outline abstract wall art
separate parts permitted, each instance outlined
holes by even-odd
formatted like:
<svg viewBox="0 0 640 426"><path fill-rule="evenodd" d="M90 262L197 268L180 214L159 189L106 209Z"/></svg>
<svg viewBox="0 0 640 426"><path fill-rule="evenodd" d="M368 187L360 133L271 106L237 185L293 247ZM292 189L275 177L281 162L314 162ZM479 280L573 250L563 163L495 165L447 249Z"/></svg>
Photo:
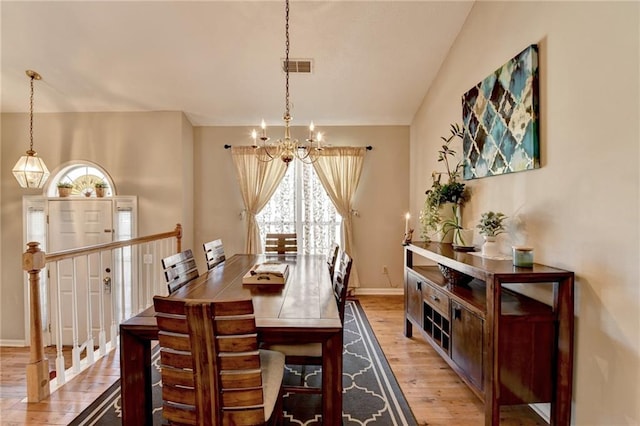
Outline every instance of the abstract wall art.
<svg viewBox="0 0 640 426"><path fill-rule="evenodd" d="M538 54L537 45L531 45L506 63L463 95L462 102L464 135L463 140L463 151L464 157L463 178L467 180L533 169L540 167L538 120Z"/></svg>

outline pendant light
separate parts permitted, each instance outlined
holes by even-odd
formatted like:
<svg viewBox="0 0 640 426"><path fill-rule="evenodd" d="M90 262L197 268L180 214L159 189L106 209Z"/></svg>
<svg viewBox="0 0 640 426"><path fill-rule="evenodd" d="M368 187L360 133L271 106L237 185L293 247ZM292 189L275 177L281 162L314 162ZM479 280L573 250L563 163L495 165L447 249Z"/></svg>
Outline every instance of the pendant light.
<svg viewBox="0 0 640 426"><path fill-rule="evenodd" d="M309 136L306 140L300 141L292 137L290 131L290 123L291 119L290 110L289 87L289 73L290 69L289 52L290 48L289 27L289 0L285 0L285 60L283 65L285 73L285 110L283 118L285 126L284 131L284 137L279 139L274 143L269 141L266 130L266 125L263 119L261 125L261 133L259 137L255 129L252 132L253 145L260 161L267 162L276 159L282 160L287 166L295 157L306 163L311 163L316 160L323 149L321 145L322 139L322 135L320 132L314 133L315 128L312 121L309 127Z"/></svg>
<svg viewBox="0 0 640 426"><path fill-rule="evenodd" d="M42 188L50 174L44 162L33 149L33 110L34 88L34 80L40 80L41 76L36 72L32 70L26 70L26 74L30 79L30 147L25 156L21 157L13 168L12 171L15 177L22 188Z"/></svg>

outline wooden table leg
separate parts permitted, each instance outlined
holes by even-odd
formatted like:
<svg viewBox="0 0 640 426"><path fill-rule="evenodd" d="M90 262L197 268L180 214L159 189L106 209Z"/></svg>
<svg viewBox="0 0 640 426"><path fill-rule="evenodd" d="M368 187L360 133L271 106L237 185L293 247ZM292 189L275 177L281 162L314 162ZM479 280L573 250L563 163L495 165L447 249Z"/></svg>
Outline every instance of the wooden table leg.
<svg viewBox="0 0 640 426"><path fill-rule="evenodd" d="M341 329L340 332L333 335L323 343L322 387L322 413L323 425L342 425L342 372L343 332Z"/></svg>
<svg viewBox="0 0 640 426"><path fill-rule="evenodd" d="M121 385L122 425L146 425L153 426L151 389L152 385L151 378L151 341L141 338L121 327L120 332L120 361Z"/></svg>

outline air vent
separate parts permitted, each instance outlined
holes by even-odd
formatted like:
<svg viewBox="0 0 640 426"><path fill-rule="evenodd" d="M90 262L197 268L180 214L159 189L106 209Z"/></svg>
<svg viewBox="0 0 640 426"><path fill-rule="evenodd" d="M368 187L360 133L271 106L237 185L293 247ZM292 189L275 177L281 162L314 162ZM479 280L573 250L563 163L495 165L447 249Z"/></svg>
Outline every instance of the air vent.
<svg viewBox="0 0 640 426"><path fill-rule="evenodd" d="M288 65L290 73L312 73L312 59L289 59ZM282 63L282 69L284 73L287 69L287 63L283 58Z"/></svg>

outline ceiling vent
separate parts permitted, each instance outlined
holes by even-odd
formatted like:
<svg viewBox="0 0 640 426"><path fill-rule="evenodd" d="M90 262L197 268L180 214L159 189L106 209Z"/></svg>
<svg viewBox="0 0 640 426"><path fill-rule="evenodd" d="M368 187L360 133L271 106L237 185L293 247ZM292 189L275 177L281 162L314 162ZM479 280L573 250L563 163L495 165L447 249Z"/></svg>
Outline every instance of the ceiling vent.
<svg viewBox="0 0 640 426"><path fill-rule="evenodd" d="M288 65L289 73L312 73L312 59L289 59ZM282 63L282 69L285 73L287 69L287 63L283 58Z"/></svg>

